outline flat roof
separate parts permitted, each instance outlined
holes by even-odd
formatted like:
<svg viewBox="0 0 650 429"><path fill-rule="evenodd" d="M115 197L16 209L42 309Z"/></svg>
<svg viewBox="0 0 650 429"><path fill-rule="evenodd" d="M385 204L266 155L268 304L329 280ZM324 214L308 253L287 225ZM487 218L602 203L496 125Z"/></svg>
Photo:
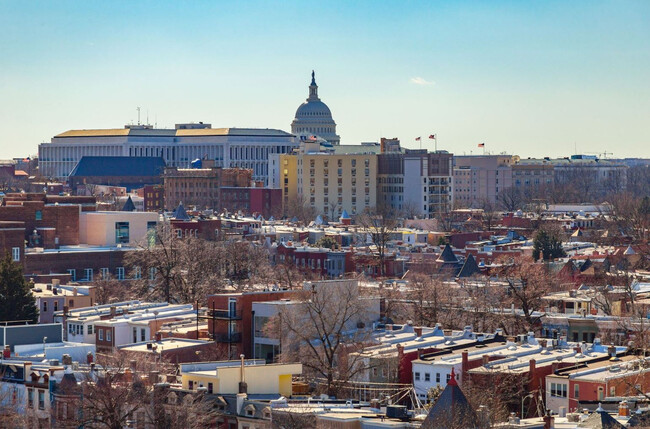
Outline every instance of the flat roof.
<svg viewBox="0 0 650 429"><path fill-rule="evenodd" d="M121 350L128 351L153 353L154 352L153 348L148 347L149 344L157 346L155 352L174 350L182 348L213 343L210 341L199 340L180 338L165 338L158 341L130 344L117 347Z"/></svg>

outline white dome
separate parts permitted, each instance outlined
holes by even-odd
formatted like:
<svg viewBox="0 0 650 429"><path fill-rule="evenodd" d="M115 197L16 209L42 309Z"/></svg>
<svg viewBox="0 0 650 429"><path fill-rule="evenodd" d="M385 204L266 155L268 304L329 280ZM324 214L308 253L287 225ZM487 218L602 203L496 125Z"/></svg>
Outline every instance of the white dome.
<svg viewBox="0 0 650 429"><path fill-rule="evenodd" d="M296 135L317 136L325 140L331 144L336 145L340 144L340 138L336 133L336 124L332 117L331 111L327 105L318 98L318 86L316 85L314 73L312 70L312 80L309 89L309 96L304 103L301 104L296 111L294 120L291 125L292 133Z"/></svg>

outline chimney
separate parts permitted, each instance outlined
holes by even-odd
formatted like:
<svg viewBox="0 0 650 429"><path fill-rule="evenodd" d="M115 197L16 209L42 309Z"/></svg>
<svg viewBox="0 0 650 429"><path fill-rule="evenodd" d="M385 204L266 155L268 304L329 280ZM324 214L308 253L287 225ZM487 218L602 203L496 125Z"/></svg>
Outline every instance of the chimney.
<svg viewBox="0 0 650 429"><path fill-rule="evenodd" d="M624 400L619 403L618 413L620 418L621 417L629 417L630 415L629 407L628 406L627 401Z"/></svg>
<svg viewBox="0 0 650 429"><path fill-rule="evenodd" d="M111 306L110 309L110 316L111 318L115 318L116 314L116 310L117 310L115 306Z"/></svg>
<svg viewBox="0 0 650 429"><path fill-rule="evenodd" d="M484 366L488 364L489 362L489 355L483 355L482 358L482 365Z"/></svg>
<svg viewBox="0 0 650 429"><path fill-rule="evenodd" d="M464 379L466 376L467 372L469 369L468 351L466 350L462 352L461 377Z"/></svg>
<svg viewBox="0 0 650 429"><path fill-rule="evenodd" d="M419 337L423 336L422 335L422 327L414 327L414 331L416 336Z"/></svg>
<svg viewBox="0 0 650 429"><path fill-rule="evenodd" d="M63 354L62 357L62 361L63 365L72 365L72 359L70 355L68 354Z"/></svg>
<svg viewBox="0 0 650 429"><path fill-rule="evenodd" d="M137 361L132 359L132 360L129 361L129 367L131 370L131 371L135 373L137 368Z"/></svg>
<svg viewBox="0 0 650 429"><path fill-rule="evenodd" d="M51 288L54 288L60 286L60 279L52 279L52 283Z"/></svg>
<svg viewBox="0 0 650 429"><path fill-rule="evenodd" d="M534 378L535 376L536 367L536 363L535 359L530 359L529 364L529 376L530 378Z"/></svg>
<svg viewBox="0 0 650 429"><path fill-rule="evenodd" d="M10 346L6 344L3 350L3 355L2 355L4 359L7 359L11 357L11 353Z"/></svg>
<svg viewBox="0 0 650 429"><path fill-rule="evenodd" d="M78 295L78 291L77 287L74 287L73 290L73 296L77 296Z"/></svg>
<svg viewBox="0 0 650 429"><path fill-rule="evenodd" d="M610 360L617 360L616 351L616 347L612 345L608 347L608 355L610 356Z"/></svg>
<svg viewBox="0 0 650 429"><path fill-rule="evenodd" d="M86 356L87 364L92 365L94 360L94 358L92 352L89 351Z"/></svg>
<svg viewBox="0 0 650 429"><path fill-rule="evenodd" d="M240 368L240 372L239 393L242 394L246 394L247 392L247 385L245 381L245 370L244 368L245 364L244 359L245 355L244 354L240 354L240 359L241 363Z"/></svg>
<svg viewBox="0 0 650 429"><path fill-rule="evenodd" d="M401 358L403 356L404 346L403 346L399 343L397 344L396 345L397 350L398 354L398 357Z"/></svg>
<svg viewBox="0 0 650 429"><path fill-rule="evenodd" d="M555 418L550 415L550 410L547 409L546 415L543 417L544 425L544 429L554 429L555 427L554 423L554 419Z"/></svg>

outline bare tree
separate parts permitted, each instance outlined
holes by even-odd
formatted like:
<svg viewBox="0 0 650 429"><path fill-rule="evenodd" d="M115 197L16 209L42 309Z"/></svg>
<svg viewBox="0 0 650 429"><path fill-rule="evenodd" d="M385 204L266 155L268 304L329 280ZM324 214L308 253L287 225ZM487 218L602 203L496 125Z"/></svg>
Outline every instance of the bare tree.
<svg viewBox="0 0 650 429"><path fill-rule="evenodd" d="M285 207L285 215L291 218L295 217L304 224L307 224L313 220L314 220L317 214L315 208L311 206L304 196L300 195L293 198L288 201L287 207Z"/></svg>
<svg viewBox="0 0 650 429"><path fill-rule="evenodd" d="M316 286L311 290L303 292L299 303L283 307L273 322L266 328L272 334L279 335L281 343L281 360L290 362L301 361L306 370L304 375L324 379L325 390L329 396L335 394L339 386L344 384L360 371L364 370L359 353L353 353L361 350L363 343L367 341L368 331L362 328L368 317L368 304L359 298L357 281L344 281L335 283L326 283Z"/></svg>
<svg viewBox="0 0 650 429"><path fill-rule="evenodd" d="M528 331L537 323L539 318L534 318L533 313L542 309L543 305L542 297L552 291L552 282L549 277L546 265L533 263L527 257L520 256L513 259L502 259L499 261L500 267L497 271L498 277L506 283L506 294L503 298L505 302L509 302L513 304L522 311L526 326L524 328Z"/></svg>
<svg viewBox="0 0 650 429"><path fill-rule="evenodd" d="M380 276L385 277L385 262L387 246L391 239L391 235L399 223L396 214L387 207L380 206L374 209L369 209L356 217L356 222L364 228L375 247L375 253L378 259Z"/></svg>
<svg viewBox="0 0 650 429"><path fill-rule="evenodd" d="M512 186L504 189L499 193L498 198L499 205L505 210L509 212L513 212L519 209L522 209L524 204L525 199L523 194L521 190L514 186Z"/></svg>
<svg viewBox="0 0 650 429"><path fill-rule="evenodd" d="M479 208L482 209L482 223L485 230L490 231L497 223L499 219L499 213L495 205L491 200L485 198L480 201Z"/></svg>

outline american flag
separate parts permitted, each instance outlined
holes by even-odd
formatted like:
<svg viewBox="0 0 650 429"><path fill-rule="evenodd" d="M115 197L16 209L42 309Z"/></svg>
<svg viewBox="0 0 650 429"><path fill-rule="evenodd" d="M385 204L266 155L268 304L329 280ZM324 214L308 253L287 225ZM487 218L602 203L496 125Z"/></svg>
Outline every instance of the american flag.
<svg viewBox="0 0 650 429"><path fill-rule="evenodd" d="M480 143L479 142L478 147L485 147L485 143Z"/></svg>
<svg viewBox="0 0 650 429"><path fill-rule="evenodd" d="M430 136L429 134L429 139L435 139L436 137L436 135L435 134L431 134Z"/></svg>
<svg viewBox="0 0 650 429"><path fill-rule="evenodd" d="M415 138L416 141L420 141L421 139L421 137L419 137Z"/></svg>

